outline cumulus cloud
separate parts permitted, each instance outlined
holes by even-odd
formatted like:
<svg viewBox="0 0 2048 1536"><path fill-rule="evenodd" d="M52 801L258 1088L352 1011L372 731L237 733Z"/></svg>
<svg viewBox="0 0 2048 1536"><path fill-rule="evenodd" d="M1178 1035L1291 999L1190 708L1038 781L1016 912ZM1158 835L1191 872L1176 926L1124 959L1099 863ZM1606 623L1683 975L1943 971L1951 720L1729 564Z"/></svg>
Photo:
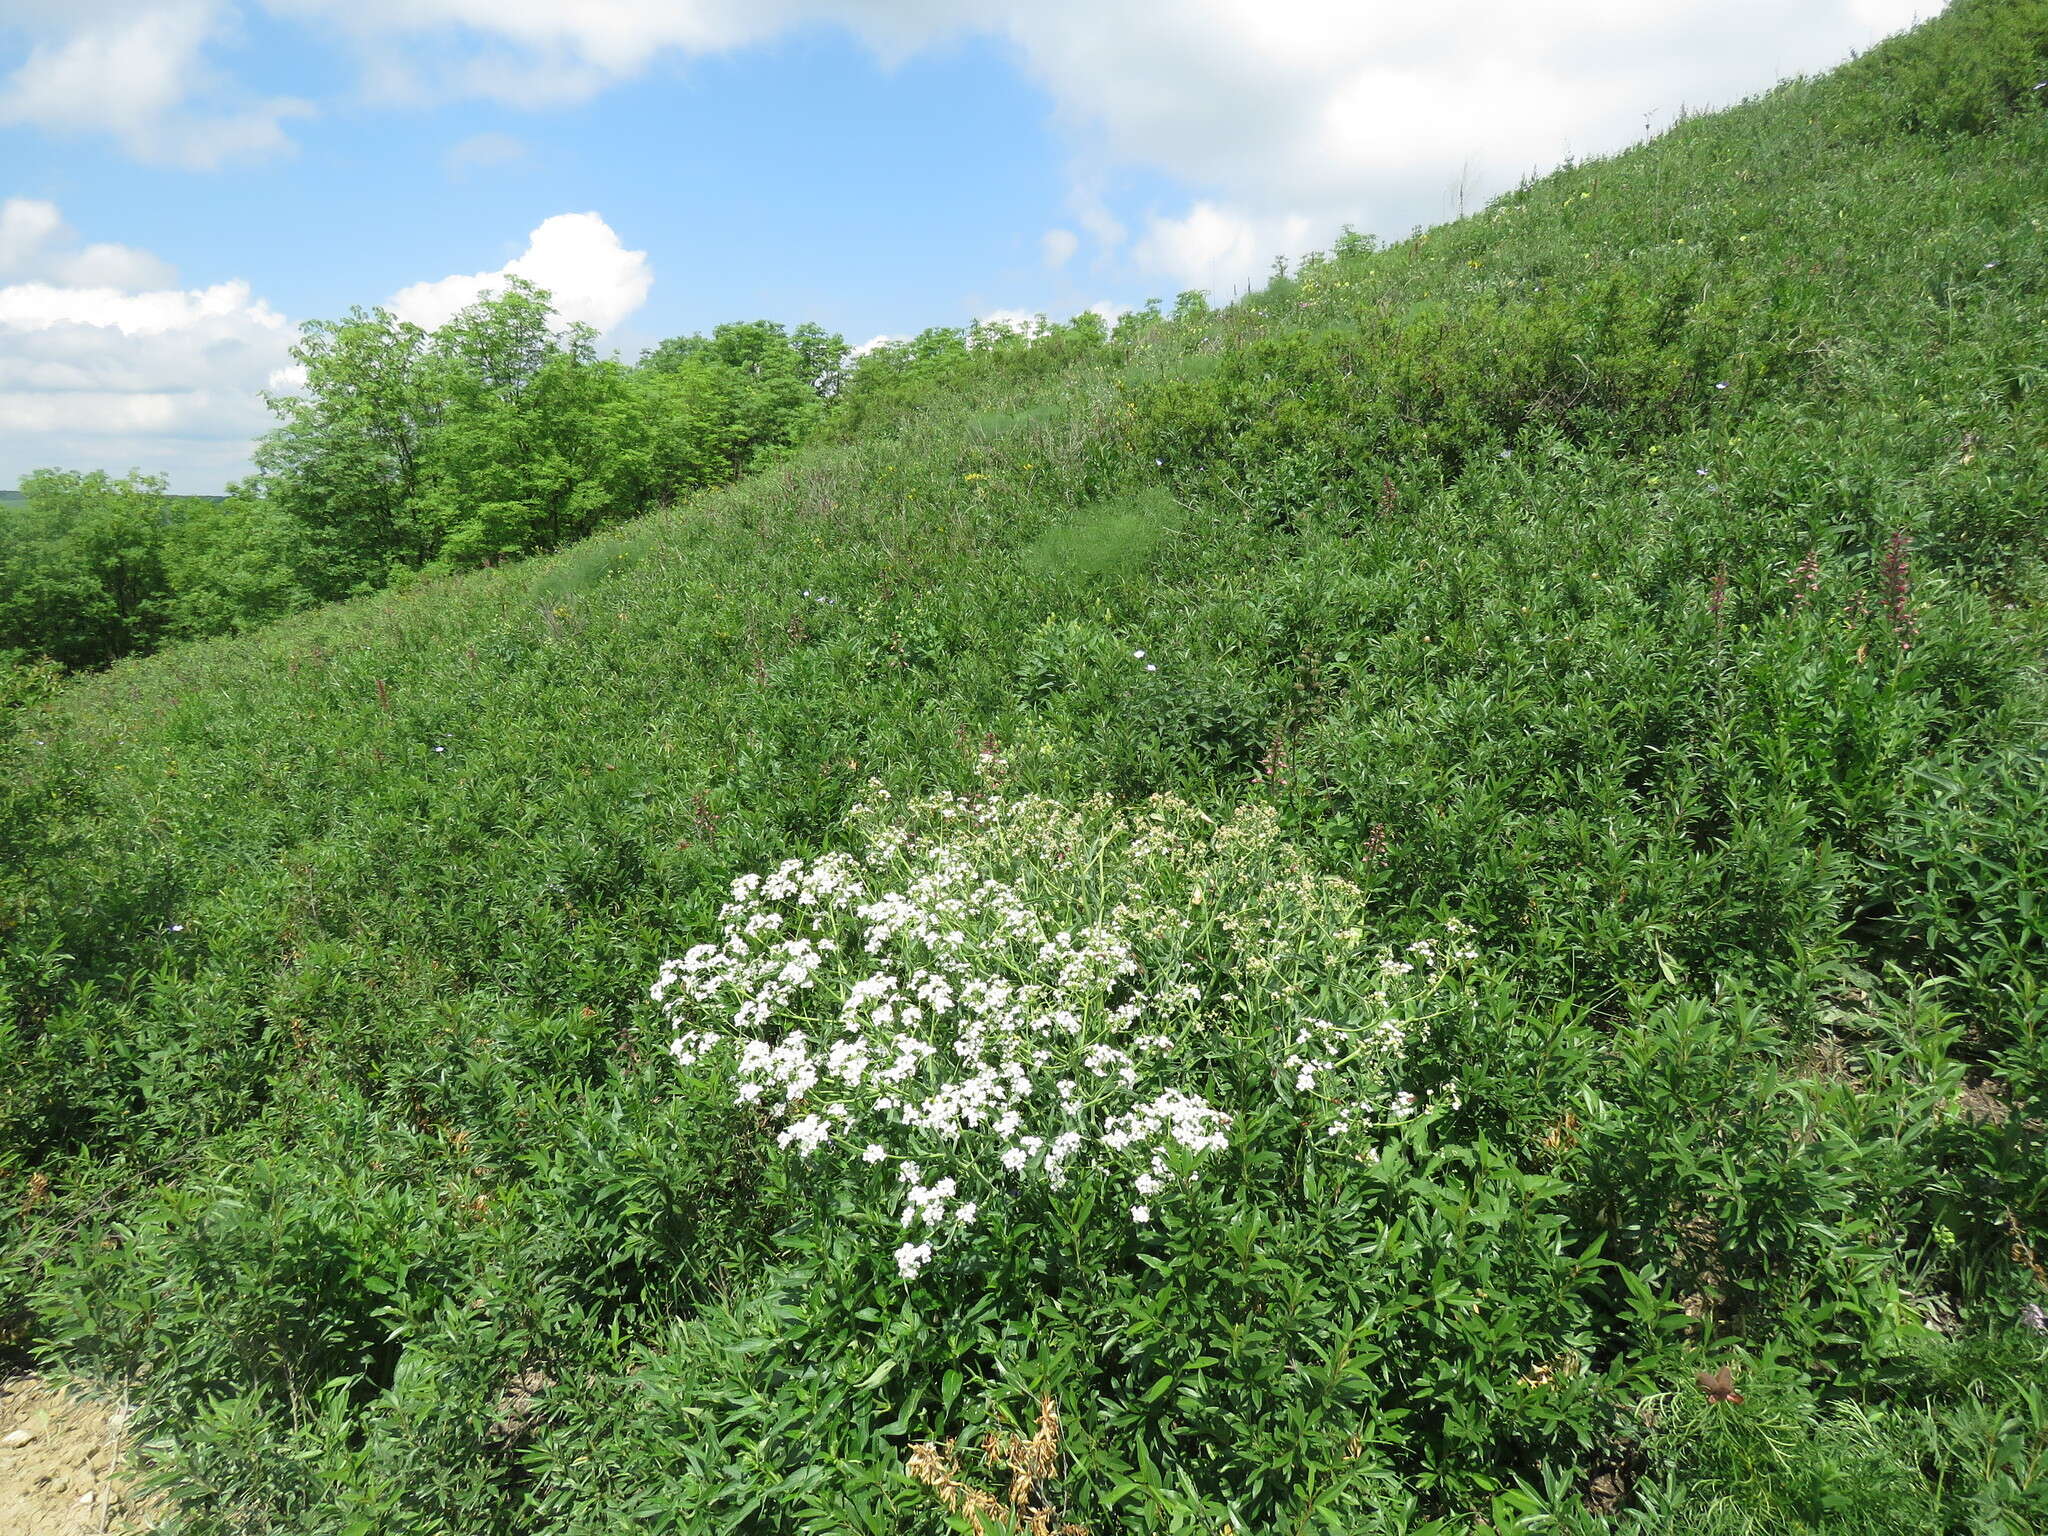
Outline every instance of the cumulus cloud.
<svg viewBox="0 0 2048 1536"><path fill-rule="evenodd" d="M1130 252L1136 267L1190 287L1225 295L1248 282L1277 255L1290 256L1328 242L1331 233L1305 214L1262 214L1202 200L1181 216L1152 216Z"/></svg>
<svg viewBox="0 0 2048 1536"><path fill-rule="evenodd" d="M1570 155L1604 154L1629 142L1661 114L1731 102L1790 73L1818 70L1939 7L1939 0L1667 0L1652 6L1629 0L1446 0L1427 8L1374 0L981 0L613 0L569 7L540 0L274 0L347 29L369 56L407 46L385 72L414 90L484 94L523 104L584 96L642 71L661 54L727 51L814 22L840 25L889 58L975 31L1007 39L1026 72L1047 91L1076 148L1073 207L1076 223L1107 251L1122 248L1127 236L1097 191L1116 167L1141 166L1170 173L1195 191L1189 205L1149 217L1126 254L1144 271L1218 287L1249 279L1303 237L1322 243L1345 221L1389 236L1446 216ZM1055 268L1075 252L1051 236L1042 251Z"/></svg>
<svg viewBox="0 0 2048 1536"><path fill-rule="evenodd" d="M478 95L525 107L579 100L642 73L661 58L728 52L813 24L843 27L887 60L975 33L1002 38L1051 100L1074 145L1073 220L1105 253L1122 251L1128 236L1098 191L1115 169L1136 166L1167 173L1191 188L1189 205L1150 217L1129 253L1141 268L1217 286L1256 274L1298 217L1325 239L1343 221L1389 236L1442 217L1568 155L1602 154L1630 141L1661 113L1728 103L1791 73L1817 70L1940 7L1940 0L1548 0L1446 0L1424 7L1382 0L732 0L261 0L267 9L342 39L357 54L371 95L418 101ZM30 37L29 57L0 88L0 120L110 132L139 157L200 165L277 151L297 102L239 97L208 58L231 26L230 0L0 0L0 47L9 25ZM1075 253L1054 233L1043 252L1056 268ZM507 146L476 141L469 154L486 158Z"/></svg>
<svg viewBox="0 0 2048 1536"><path fill-rule="evenodd" d="M259 392L287 360L292 331L282 316L238 280L198 289L145 289L36 280L0 285L0 478L9 483L35 467L143 469L168 473L175 488L210 492L247 469L248 440L271 424Z"/></svg>
<svg viewBox="0 0 2048 1536"><path fill-rule="evenodd" d="M23 198L0 199L0 282L39 279L72 286L129 290L171 286L176 280L176 270L147 252L114 243L83 244L65 223L55 203Z"/></svg>
<svg viewBox="0 0 2048 1536"><path fill-rule="evenodd" d="M1567 158L1615 151L1680 109L1731 103L1789 74L1822 69L1936 8L1938 0L1669 0L1650 7L1621 0L1559 0L1540 6L1496 0L1450 0L1428 7L1342 0L1149 0L1109 7L1081 0L1041 0L1007 9L1003 28L1055 101L1088 169L1134 164L1165 169L1199 192L1189 207L1157 211L1140 229L1128 254L1139 269L1194 286L1229 288L1258 277L1273 256L1325 245L1343 222L1391 236L1445 218Z"/></svg>
<svg viewBox="0 0 2048 1536"><path fill-rule="evenodd" d="M1072 231L1064 228L1055 228L1046 230L1041 238L1041 248L1045 263L1050 268L1056 270L1063 268L1076 252L1079 244L1078 236Z"/></svg>
<svg viewBox="0 0 2048 1536"><path fill-rule="evenodd" d="M0 47L14 36L27 38L27 56L0 81L0 124L26 125L60 133L110 134L137 161L204 169L230 162L267 158L290 147L282 124L311 110L308 103L288 97L257 98L240 89L208 61L207 49L231 31L232 11L219 0L85 0L59 7L27 0L0 0Z"/></svg>
<svg viewBox="0 0 2048 1536"><path fill-rule="evenodd" d="M645 251L627 251L613 229L595 211L551 216L531 232L525 252L495 271L452 276L410 285L392 296L385 306L404 319L431 330L514 275L549 291L561 319L587 324L601 332L611 329L643 304L652 285L652 269Z"/></svg>

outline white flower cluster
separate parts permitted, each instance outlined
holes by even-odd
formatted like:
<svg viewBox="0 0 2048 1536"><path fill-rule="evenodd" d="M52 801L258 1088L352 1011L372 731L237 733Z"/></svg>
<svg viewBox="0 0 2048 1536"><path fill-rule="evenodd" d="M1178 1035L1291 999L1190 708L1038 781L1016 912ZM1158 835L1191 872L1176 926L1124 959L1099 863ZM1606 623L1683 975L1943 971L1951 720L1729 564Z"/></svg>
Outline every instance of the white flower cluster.
<svg viewBox="0 0 2048 1536"><path fill-rule="evenodd" d="M1325 1103L1324 1135L1335 1138L1374 1126L1387 1127L1415 1117L1427 1106L1413 1091L1394 1088L1414 1033L1427 1020L1414 1007L1446 981L1455 967L1479 957L1468 941L1473 929L1455 918L1446 923L1446 943L1425 937L1408 945L1402 953L1414 958L1397 960L1391 952L1382 952L1375 968L1378 987L1368 995L1362 1017L1344 1026L1322 1017L1303 1018L1291 1038L1292 1051L1281 1062L1280 1080L1298 1095L1320 1097ZM1396 1007L1387 989L1390 984L1413 975L1405 994L1406 1009ZM1452 1084L1436 1102L1455 1110L1461 1102ZM1367 1146L1358 1154L1366 1160L1377 1161L1377 1149Z"/></svg>
<svg viewBox="0 0 2048 1536"><path fill-rule="evenodd" d="M651 994L675 1030L671 1051L681 1066L717 1074L737 1103L754 1107L782 1150L883 1190L903 1239L892 1256L907 1280L970 1229L1000 1231L1005 1207L1022 1192L1094 1181L1142 1227L1171 1207L1171 1192L1230 1142L1231 1117L1202 1096L1208 1070L1228 1059L1230 1077L1255 1052L1278 1094L1299 1099L1318 1135L1365 1134L1343 1150L1369 1160L1387 1128L1428 1108L1401 1084L1412 1037L1430 1024L1430 999L1474 953L1462 923L1394 952L1368 948L1371 913L1361 889L1315 868L1285 838L1271 807L1247 806L1219 819L1166 796L1132 809L1001 793L1002 759L986 748L980 761L987 793L895 803L876 785L848 820L859 847L735 880L718 939L664 965ZM1195 977L1227 977L1227 990L1207 997Z"/></svg>
<svg viewBox="0 0 2048 1536"><path fill-rule="evenodd" d="M1150 1200L1228 1143L1229 1117L1189 1089L1178 1057L1200 989L1169 974L1143 974L1131 939L1109 923L1066 924L994 874L991 844L876 836L861 855L834 854L736 880L721 915L722 937L664 965L650 995L678 1029L670 1050L679 1064L722 1070L738 1103L755 1105L777 1125L777 1145L806 1159L840 1150L859 1164L895 1163L902 1188L899 1221L912 1235L894 1254L899 1274L913 1279L932 1258L931 1235L973 1226L987 1202L1006 1198L1031 1179L1059 1190L1081 1172L1129 1183L1136 1223L1151 1220Z"/></svg>

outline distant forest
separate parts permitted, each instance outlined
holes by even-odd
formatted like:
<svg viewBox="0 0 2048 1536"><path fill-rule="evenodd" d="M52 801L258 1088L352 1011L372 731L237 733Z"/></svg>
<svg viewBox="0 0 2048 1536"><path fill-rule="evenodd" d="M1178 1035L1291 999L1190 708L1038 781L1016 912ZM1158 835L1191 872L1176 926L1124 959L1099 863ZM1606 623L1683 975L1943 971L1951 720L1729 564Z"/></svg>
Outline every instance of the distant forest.
<svg viewBox="0 0 2048 1536"><path fill-rule="evenodd" d="M1110 340L1106 322L1088 313L1063 326L940 328L854 356L842 337L815 326L752 320L661 342L633 364L599 357L590 328L561 322L546 292L517 278L431 332L376 307L305 325L293 353L306 378L299 392L269 398L280 423L257 444L254 474L219 496L172 496L161 476L40 469L0 496L0 665L93 669L176 640L237 632L311 605L554 548L765 464L825 431L852 431L932 398L964 369L1024 353L1048 369ZM1138 330L1161 317L1156 305L1125 321Z"/></svg>

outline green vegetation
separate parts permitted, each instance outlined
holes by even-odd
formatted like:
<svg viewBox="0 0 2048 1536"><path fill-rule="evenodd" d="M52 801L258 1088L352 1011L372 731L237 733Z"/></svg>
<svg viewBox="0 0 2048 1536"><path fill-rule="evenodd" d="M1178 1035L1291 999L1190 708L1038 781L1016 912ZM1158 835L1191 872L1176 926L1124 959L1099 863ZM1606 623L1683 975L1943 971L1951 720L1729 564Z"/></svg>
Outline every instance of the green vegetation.
<svg viewBox="0 0 2048 1536"><path fill-rule="evenodd" d="M133 1379L151 1450L191 1532L940 1533L1015 1507L1018 1528L1135 1532L2030 1533L2048 1526L2048 700L2048 373L2048 3L1966 0L1850 66L1525 187L1474 217L1378 251L1353 236L1241 304L981 348L930 337L887 357L766 468L552 556L458 575L434 559L583 504L423 494L418 582L66 680L47 664L8 672L0 748L0 1167L13 1220L0 1323L53 1363Z"/></svg>
<svg viewBox="0 0 2048 1536"><path fill-rule="evenodd" d="M49 659L71 670L97 668L173 641L242 632L319 603L556 548L767 464L829 429L854 433L877 413L905 410L996 355L1020 372L1057 372L1076 351L1100 350L1107 328L1091 313L1065 326L938 328L850 359L843 339L811 324L735 323L660 343L633 366L596 357L588 328L559 325L546 292L516 278L430 333L379 308L305 326L293 356L306 375L301 393L271 399L282 423L257 445L257 473L224 496L171 497L160 477L38 470L0 498L0 665Z"/></svg>

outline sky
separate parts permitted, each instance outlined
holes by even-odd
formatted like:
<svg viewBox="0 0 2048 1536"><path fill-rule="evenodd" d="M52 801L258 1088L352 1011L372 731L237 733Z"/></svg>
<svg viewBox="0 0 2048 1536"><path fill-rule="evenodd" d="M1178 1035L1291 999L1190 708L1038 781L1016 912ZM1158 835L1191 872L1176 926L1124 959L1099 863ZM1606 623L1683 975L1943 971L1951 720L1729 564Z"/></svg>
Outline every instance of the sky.
<svg viewBox="0 0 2048 1536"><path fill-rule="evenodd" d="M431 326L514 271L539 283L620 356L731 319L815 320L857 342L971 320L1127 307L1196 287L1222 301L1349 226L1387 238L1444 220L1564 161L1614 152L1690 111L1732 104L1792 74L1820 72L1939 8L1939 0L1222 0L60 0L0 0L0 486L40 466L164 474L177 492L212 493L248 472L250 442L272 422L263 393L289 389L296 326L375 304Z"/></svg>

